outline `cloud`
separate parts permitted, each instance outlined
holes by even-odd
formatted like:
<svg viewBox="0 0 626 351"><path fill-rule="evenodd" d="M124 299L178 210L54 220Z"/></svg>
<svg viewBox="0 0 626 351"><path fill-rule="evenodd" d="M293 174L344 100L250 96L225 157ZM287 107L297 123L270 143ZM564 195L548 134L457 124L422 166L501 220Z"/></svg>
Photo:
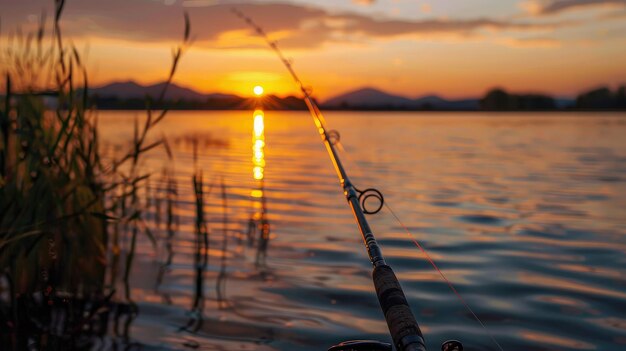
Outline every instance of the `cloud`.
<svg viewBox="0 0 626 351"><path fill-rule="evenodd" d="M598 20L614 20L619 19L626 18L626 9L625 9L621 11L615 11L608 13L603 14L597 17Z"/></svg>
<svg viewBox="0 0 626 351"><path fill-rule="evenodd" d="M352 2L358 5L367 6L373 5L376 1L377 0L352 0Z"/></svg>
<svg viewBox="0 0 626 351"><path fill-rule="evenodd" d="M626 7L626 0L531 0L520 3L520 6L529 13L535 15L556 15L567 11L600 8L622 8Z"/></svg>
<svg viewBox="0 0 626 351"><path fill-rule="evenodd" d="M419 36L441 34L455 34L466 35L484 29L499 31L522 31L552 29L556 26L553 24L537 24L525 22L510 22L490 19L486 18L472 19L430 19L415 21L393 20L382 20L356 15L343 15L341 18L348 19L347 24L343 30L348 32L362 34L373 37L389 37L409 35L414 35Z"/></svg>
<svg viewBox="0 0 626 351"><path fill-rule="evenodd" d="M76 38L109 38L143 42L181 41L183 25L183 11L189 11L192 25L192 32L195 36L197 45L215 48L244 48L265 46L260 40L254 38L252 30L231 12L233 6L253 17L274 38L280 39L281 45L286 48L314 48L329 43L363 42L379 39L391 39L399 37L428 38L439 35L464 37L477 34L483 31L502 32L507 31L524 32L550 30L567 24L563 22L549 24L487 18L467 19L438 19L406 20L376 17L351 13L331 13L321 8L284 3L235 3L230 1L194 0L175 1L169 0L106 0L82 0L67 2L62 24L66 34ZM6 5L0 5L0 13L12 22L2 24L5 29L23 22L30 16L40 13L42 8L52 1L42 0L21 0L20 2L5 9ZM46 12L53 13L49 7Z"/></svg>
<svg viewBox="0 0 626 351"><path fill-rule="evenodd" d="M561 46L561 42L557 39L544 37L528 37L524 38L507 38L502 41L505 45L515 48L555 48Z"/></svg>

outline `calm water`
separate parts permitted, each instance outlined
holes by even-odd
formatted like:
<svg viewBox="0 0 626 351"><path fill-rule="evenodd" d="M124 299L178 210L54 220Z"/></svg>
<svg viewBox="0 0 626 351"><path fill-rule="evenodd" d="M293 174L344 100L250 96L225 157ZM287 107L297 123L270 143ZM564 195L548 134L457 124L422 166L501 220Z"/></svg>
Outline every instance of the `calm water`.
<svg viewBox="0 0 626 351"><path fill-rule="evenodd" d="M378 187L394 210L454 284L506 350L626 350L626 116L622 114L501 114L353 113L335 112L325 114L331 128L341 130L342 156L358 188ZM153 152L144 166L157 172L150 185L162 189L158 174L163 166L174 169L179 188L177 213L182 221L173 241L174 256L159 285L156 278L167 257L163 238L156 249L142 236L133 275L133 295L141 311L130 327L130 339L151 349L250 350L323 350L340 341L362 338L389 340L370 277L371 269L364 247L327 155L309 115L299 112L265 112L264 129L265 146L254 161L254 118L251 112L172 112L156 135L167 134L174 152L174 161L168 161L163 151ZM437 350L445 339L460 339L469 350L496 350L486 331L475 322L387 211L368 217L389 263L396 270L431 350ZM195 333L184 328L201 317L191 311L195 288L193 220L195 209L192 194L193 151L184 140L194 136L201 139L197 164L212 190L205 200L208 212L211 249L205 280L204 322ZM239 241L247 233L250 218L258 219L264 198L271 231L266 259L256 264L257 249ZM131 137L133 112L100 112L102 133L107 143L119 144ZM222 261L223 234L220 178L226 185L228 222L226 260ZM220 292L215 286L224 261ZM260 190L259 171L264 179L264 193ZM112 337L102 343L110 345L120 340ZM167 235L162 228L155 231L161 239Z"/></svg>

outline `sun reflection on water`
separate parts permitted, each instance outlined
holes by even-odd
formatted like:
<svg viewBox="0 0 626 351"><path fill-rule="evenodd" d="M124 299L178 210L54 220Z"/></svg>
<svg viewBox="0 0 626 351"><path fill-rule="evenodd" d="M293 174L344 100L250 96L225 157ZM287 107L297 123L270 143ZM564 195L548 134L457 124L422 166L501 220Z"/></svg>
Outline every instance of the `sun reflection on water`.
<svg viewBox="0 0 626 351"><path fill-rule="evenodd" d="M265 156L264 153L265 142L264 129L264 115L263 111L259 110L254 110L254 122L253 145L253 173L254 179L259 180L263 180L264 178Z"/></svg>
<svg viewBox="0 0 626 351"><path fill-rule="evenodd" d="M252 189L251 193L252 203L252 211L248 223L248 238L250 245L256 242L257 246L256 265L260 267L264 266L267 253L268 244L270 239L270 224L267 215L267 203L265 189L265 179L264 172L266 164L265 157L265 134L264 113L261 109L256 109L253 114L254 121L252 147L253 155L252 159L253 163L253 176L256 181L256 188Z"/></svg>

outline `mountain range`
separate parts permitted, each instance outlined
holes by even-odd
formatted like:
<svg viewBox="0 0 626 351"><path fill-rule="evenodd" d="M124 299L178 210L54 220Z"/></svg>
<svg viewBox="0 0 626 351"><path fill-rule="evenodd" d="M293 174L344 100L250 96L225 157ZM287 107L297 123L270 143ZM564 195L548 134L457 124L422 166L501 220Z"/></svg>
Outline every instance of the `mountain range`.
<svg viewBox="0 0 626 351"><path fill-rule="evenodd" d="M429 95L413 99L402 96L390 94L374 88L363 88L331 98L325 101L322 105L328 108L351 109L404 109L408 110L421 109L452 110L477 110L479 107L479 99L448 100L435 95Z"/></svg>
<svg viewBox="0 0 626 351"><path fill-rule="evenodd" d="M475 110L479 108L479 99L448 100L434 95L425 96L414 99L388 93L372 88L364 88L348 92L321 102L322 107L333 109L380 109L407 110L424 109L447 110ZM120 100L143 99L149 96L156 100L166 83L161 83L145 86L132 81L125 82L116 82L91 89L91 95L102 101L106 100L109 105L111 99ZM202 103L209 101L236 100L244 101L246 98L230 94L213 93L207 94L201 93L189 88L171 83L164 99L169 100ZM288 109L293 109L293 96L281 100L290 100L290 105Z"/></svg>
<svg viewBox="0 0 626 351"><path fill-rule="evenodd" d="M99 87L91 89L91 94L96 95L100 98L135 99L142 99L148 96L154 99L158 98L166 83L164 82L145 86L132 81L127 81L123 82L115 82ZM201 101L212 99L237 98L237 95L215 93L209 94L200 93L192 89L171 83L165 96L165 99L174 100Z"/></svg>

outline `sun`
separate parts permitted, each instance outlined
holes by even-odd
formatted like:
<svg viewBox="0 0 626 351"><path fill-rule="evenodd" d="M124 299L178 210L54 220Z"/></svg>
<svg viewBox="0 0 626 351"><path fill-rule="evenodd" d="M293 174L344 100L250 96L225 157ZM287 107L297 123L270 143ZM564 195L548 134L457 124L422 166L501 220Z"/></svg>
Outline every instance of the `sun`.
<svg viewBox="0 0 626 351"><path fill-rule="evenodd" d="M257 96L261 96L264 92L264 88L262 86L258 85L253 88L254 95L255 94Z"/></svg>

